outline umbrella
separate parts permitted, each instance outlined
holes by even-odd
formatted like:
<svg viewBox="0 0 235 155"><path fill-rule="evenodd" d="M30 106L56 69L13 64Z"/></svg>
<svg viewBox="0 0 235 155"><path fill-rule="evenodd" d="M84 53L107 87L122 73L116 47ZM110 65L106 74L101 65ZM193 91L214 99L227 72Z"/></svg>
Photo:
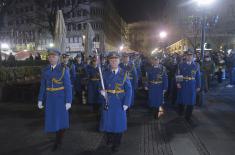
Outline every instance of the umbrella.
<svg viewBox="0 0 235 155"><path fill-rule="evenodd" d="M63 16L62 10L58 10L57 12L56 19L55 32L54 36L54 40L55 48L59 49L61 53L65 53L66 45L66 35L67 31L66 33L66 28Z"/></svg>

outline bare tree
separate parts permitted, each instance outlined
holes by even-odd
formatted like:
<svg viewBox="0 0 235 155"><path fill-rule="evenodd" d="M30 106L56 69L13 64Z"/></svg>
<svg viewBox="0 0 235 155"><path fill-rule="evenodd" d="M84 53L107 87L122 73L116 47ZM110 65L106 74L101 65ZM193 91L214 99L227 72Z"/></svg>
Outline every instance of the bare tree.
<svg viewBox="0 0 235 155"><path fill-rule="evenodd" d="M0 0L0 31L3 25L3 18L4 16L7 12L9 8L14 1L15 0Z"/></svg>

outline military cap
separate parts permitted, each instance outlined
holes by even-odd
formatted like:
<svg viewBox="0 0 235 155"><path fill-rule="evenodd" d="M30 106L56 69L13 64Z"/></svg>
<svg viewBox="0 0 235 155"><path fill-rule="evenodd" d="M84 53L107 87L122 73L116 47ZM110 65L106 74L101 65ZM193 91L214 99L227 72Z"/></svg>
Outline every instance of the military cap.
<svg viewBox="0 0 235 155"><path fill-rule="evenodd" d="M47 49L48 55L60 55L61 54L59 49L53 48L49 48Z"/></svg>
<svg viewBox="0 0 235 155"><path fill-rule="evenodd" d="M108 55L108 59L117 58L121 57L120 56L118 52L110 52Z"/></svg>
<svg viewBox="0 0 235 155"><path fill-rule="evenodd" d="M155 55L150 58L153 60L160 60L160 57Z"/></svg>
<svg viewBox="0 0 235 155"><path fill-rule="evenodd" d="M69 57L69 54L65 53L63 53L62 56L64 58Z"/></svg>
<svg viewBox="0 0 235 155"><path fill-rule="evenodd" d="M76 58L81 57L82 57L81 53L78 53L76 56Z"/></svg>

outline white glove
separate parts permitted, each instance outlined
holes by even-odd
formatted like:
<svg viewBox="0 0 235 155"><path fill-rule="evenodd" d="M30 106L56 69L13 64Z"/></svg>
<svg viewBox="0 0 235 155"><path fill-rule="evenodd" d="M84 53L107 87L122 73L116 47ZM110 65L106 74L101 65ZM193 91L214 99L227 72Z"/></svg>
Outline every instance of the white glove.
<svg viewBox="0 0 235 155"><path fill-rule="evenodd" d="M128 106L127 105L123 105L123 109L125 112L128 108Z"/></svg>
<svg viewBox="0 0 235 155"><path fill-rule="evenodd" d="M66 103L65 107L66 105L66 110L69 110L71 107L71 103Z"/></svg>
<svg viewBox="0 0 235 155"><path fill-rule="evenodd" d="M148 90L148 87L144 87L145 90Z"/></svg>
<svg viewBox="0 0 235 155"><path fill-rule="evenodd" d="M38 101L38 108L41 109L44 107L42 103L42 101Z"/></svg>
<svg viewBox="0 0 235 155"><path fill-rule="evenodd" d="M103 97L106 97L106 91L105 90L101 90L100 92Z"/></svg>

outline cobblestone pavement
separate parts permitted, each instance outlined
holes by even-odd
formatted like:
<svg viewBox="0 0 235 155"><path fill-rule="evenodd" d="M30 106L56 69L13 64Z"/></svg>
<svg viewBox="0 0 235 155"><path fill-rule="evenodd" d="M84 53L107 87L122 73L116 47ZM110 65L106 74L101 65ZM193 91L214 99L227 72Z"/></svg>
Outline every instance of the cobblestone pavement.
<svg viewBox="0 0 235 155"><path fill-rule="evenodd" d="M114 154L121 155L210 155L219 155L223 154L228 155L233 155L235 146L235 103L234 88L230 89L220 86L206 94L206 105L202 107L195 107L193 118L194 124L189 124L182 118L178 117L173 107L168 107L165 114L161 120L154 120L151 113L146 107L146 100L144 93L142 98L137 100L137 106L131 109L128 121L128 131L124 134L122 144L119 152ZM62 149L55 152L51 152L51 148L53 144L54 134L45 134L43 131L43 112L37 109L36 103L0 103L0 154L3 155L22 155L48 155L52 154L85 155L107 155L112 154L111 149L105 146L103 134L98 131L98 122L95 114L90 111L90 107L86 105L79 105L73 104L71 112L71 127L66 132Z"/></svg>

